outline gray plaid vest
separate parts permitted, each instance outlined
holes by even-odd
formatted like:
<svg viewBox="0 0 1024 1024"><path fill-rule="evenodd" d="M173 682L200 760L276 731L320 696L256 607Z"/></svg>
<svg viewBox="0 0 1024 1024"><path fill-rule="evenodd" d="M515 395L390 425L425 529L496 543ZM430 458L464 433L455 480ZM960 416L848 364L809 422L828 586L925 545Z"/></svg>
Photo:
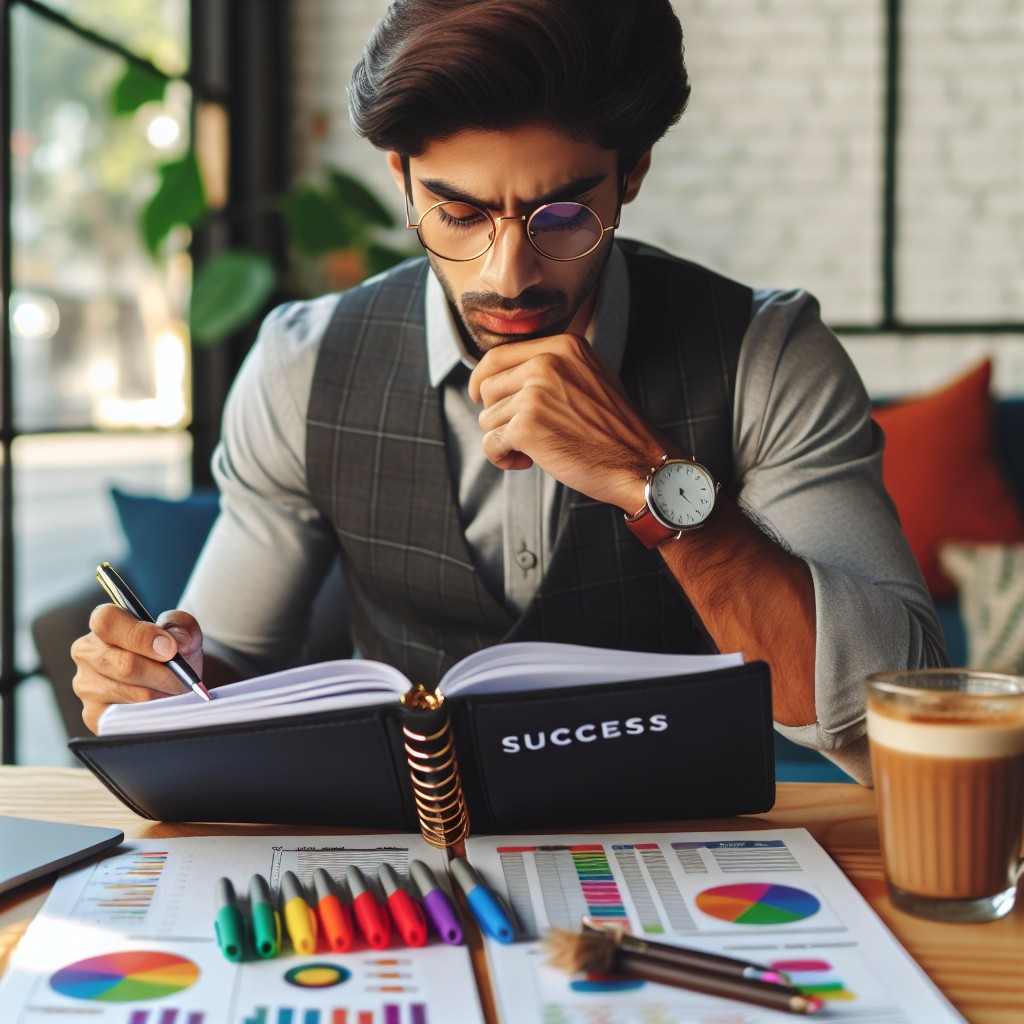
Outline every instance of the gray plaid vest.
<svg viewBox="0 0 1024 1024"><path fill-rule="evenodd" d="M353 643L366 656L393 664L414 681L433 685L450 666L473 651L507 640L547 640L635 650L686 652L708 648L684 596L656 553L645 549L624 527L621 510L572 491L548 571L525 614L516 618L481 582L463 534L446 455L441 394L429 384L425 339L424 293L428 264L423 258L401 265L384 278L341 295L321 345L308 408L307 472L312 500L336 529L351 597ZM751 314L751 290L698 266L633 243L619 241L628 259L630 294L629 338L620 377L630 397L661 429L710 468L728 494L732 481L732 403L739 349Z"/></svg>

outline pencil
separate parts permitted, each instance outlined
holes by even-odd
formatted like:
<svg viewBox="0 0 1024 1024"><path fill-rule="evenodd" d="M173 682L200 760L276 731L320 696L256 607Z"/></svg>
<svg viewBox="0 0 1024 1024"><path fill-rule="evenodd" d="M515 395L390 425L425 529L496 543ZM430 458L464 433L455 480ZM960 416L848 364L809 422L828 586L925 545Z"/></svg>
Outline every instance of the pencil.
<svg viewBox="0 0 1024 1024"><path fill-rule="evenodd" d="M787 975L764 965L713 953L646 940L626 933L620 925L600 923L585 915L582 919L584 935L593 932L615 935L619 948L638 953L645 953L652 958L698 970L706 970L735 977L754 979L767 982L788 984L790 979Z"/></svg>
<svg viewBox="0 0 1024 1024"><path fill-rule="evenodd" d="M707 995L737 1000L768 1008L799 1014L813 1014L821 1008L822 1000L806 995L797 988L787 985L697 968L656 958L648 952L636 952L620 946L615 932L605 929L581 933L552 929L544 941L551 954L548 963L569 973L585 971L622 974L681 988Z"/></svg>

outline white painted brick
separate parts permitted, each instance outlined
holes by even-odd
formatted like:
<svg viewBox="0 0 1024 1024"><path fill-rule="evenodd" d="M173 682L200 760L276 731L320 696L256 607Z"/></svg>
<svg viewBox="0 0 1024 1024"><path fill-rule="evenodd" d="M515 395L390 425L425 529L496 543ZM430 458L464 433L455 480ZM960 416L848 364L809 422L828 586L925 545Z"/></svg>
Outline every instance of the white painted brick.
<svg viewBox="0 0 1024 1024"><path fill-rule="evenodd" d="M652 168L639 199L623 212L624 233L648 240L754 284L809 287L833 322L869 323L880 314L880 214L885 31L882 4L848 0L678 0L694 91L687 114L656 150ZM1024 0L904 0L899 200L898 296L900 315L925 320L1024 319ZM399 201L379 153L350 133L345 106L347 81L368 33L387 5L386 0L293 0L297 115L292 142L296 174L311 174L327 162L357 169L398 210ZM847 343L861 367L886 347L902 353L919 378L943 379L960 354L989 346L1009 369L1000 386L1024 390L1024 334L1012 345L1009 339L888 339L881 345L857 336ZM316 119L326 119L330 130L322 140L310 139L308 128ZM894 358L878 356L881 375L890 372ZM934 366L929 365L928 349L941 353Z"/></svg>

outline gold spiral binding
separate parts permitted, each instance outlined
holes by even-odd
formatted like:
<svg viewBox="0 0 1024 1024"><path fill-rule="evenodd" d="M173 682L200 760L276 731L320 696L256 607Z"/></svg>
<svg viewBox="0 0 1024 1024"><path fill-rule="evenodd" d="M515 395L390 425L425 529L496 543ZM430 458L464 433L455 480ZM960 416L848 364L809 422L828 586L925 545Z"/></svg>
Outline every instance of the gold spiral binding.
<svg viewBox="0 0 1024 1024"><path fill-rule="evenodd" d="M428 703L422 690L403 700L406 706L439 713L444 718L441 727L430 734L418 733L403 722L404 745L417 812L423 837L431 845L444 849L466 838L469 832L469 822L447 710L440 707L444 699L431 694L434 699Z"/></svg>

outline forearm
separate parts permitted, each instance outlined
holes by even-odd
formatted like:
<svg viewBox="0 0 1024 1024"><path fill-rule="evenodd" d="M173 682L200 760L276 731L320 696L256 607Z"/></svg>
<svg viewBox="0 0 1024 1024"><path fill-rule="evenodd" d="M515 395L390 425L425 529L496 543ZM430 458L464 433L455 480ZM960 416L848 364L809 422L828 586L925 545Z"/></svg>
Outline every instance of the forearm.
<svg viewBox="0 0 1024 1024"><path fill-rule="evenodd" d="M814 585L807 564L775 543L729 501L720 495L711 522L659 547L659 551L715 644L723 651L741 650L748 660L764 660L771 668L774 718L783 725L803 725L815 722L815 680L816 624Z"/></svg>

